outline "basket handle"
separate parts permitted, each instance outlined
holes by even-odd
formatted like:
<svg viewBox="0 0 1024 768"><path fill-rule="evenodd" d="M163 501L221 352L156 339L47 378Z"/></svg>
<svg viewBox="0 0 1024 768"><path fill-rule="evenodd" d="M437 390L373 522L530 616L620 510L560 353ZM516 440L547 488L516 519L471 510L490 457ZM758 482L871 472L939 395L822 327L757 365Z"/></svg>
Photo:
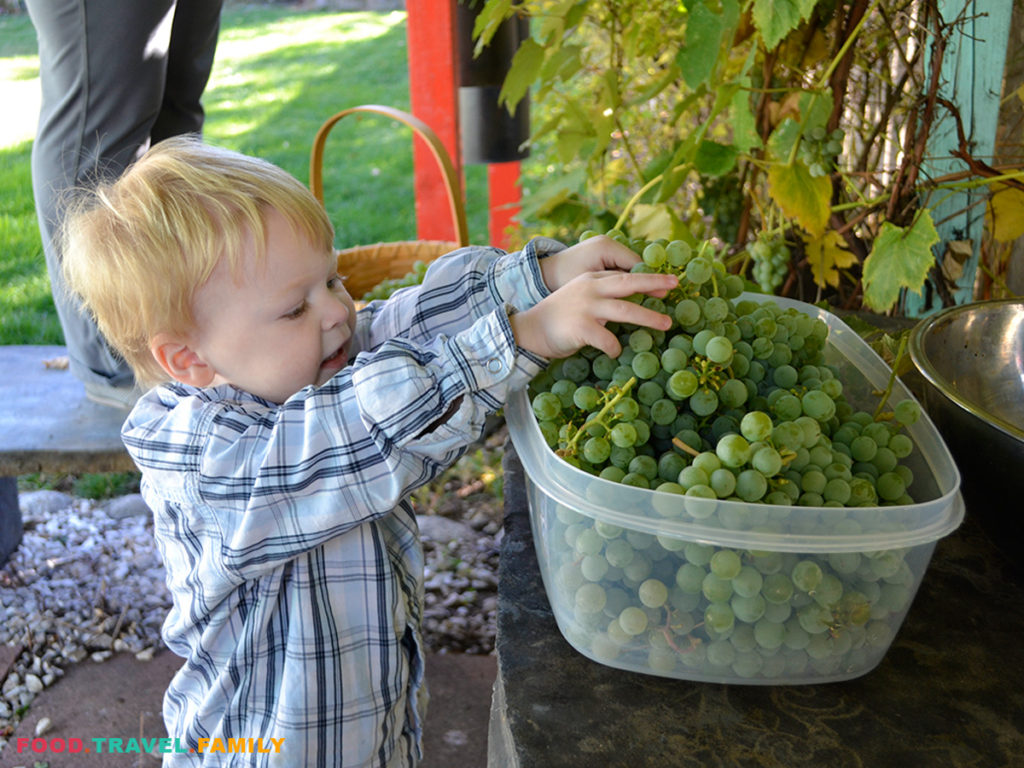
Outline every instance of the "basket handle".
<svg viewBox="0 0 1024 768"><path fill-rule="evenodd" d="M426 141L443 175L456 234L456 240L461 247L469 244L468 227L464 204L459 193L460 187L454 165L447 151L434 131L420 119L406 112L392 107L379 105L362 105L340 111L328 119L322 124L315 137L311 155L310 176L310 188L315 197L323 204L323 177L322 173L324 149L328 134L337 122L350 114L364 112L386 116L410 127Z"/></svg>

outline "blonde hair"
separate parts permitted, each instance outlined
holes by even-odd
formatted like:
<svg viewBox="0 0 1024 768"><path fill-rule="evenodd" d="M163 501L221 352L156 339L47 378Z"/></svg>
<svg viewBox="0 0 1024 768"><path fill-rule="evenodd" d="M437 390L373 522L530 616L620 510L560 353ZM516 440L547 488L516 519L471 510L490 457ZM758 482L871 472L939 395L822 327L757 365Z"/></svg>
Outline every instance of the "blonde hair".
<svg viewBox="0 0 1024 768"><path fill-rule="evenodd" d="M269 209L275 210L315 246L333 254L333 229L323 208L304 185L285 171L265 161L205 144L196 136L170 138L154 146L118 179L77 196L68 208L63 229L63 269L68 285L94 317L101 332L132 367L140 384L147 386L169 379L150 351L150 341L160 331L186 335L195 329L193 302L195 292L205 283L221 259L226 259L232 273L238 276L244 256L255 247L257 258L262 259L265 251L265 221Z"/></svg>

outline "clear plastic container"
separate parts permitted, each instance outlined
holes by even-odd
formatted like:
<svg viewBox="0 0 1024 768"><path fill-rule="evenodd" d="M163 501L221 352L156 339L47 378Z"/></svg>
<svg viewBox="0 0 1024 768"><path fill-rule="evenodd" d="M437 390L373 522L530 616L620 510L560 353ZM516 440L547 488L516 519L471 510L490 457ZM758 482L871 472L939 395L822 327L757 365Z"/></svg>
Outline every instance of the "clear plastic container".
<svg viewBox="0 0 1024 768"><path fill-rule="evenodd" d="M763 684L803 684L845 680L866 674L880 662L902 623L927 568L936 541L954 530L964 517L959 470L927 414L906 430L916 447L904 461L913 472L912 505L847 508L784 506L677 496L619 484L590 475L558 459L544 441L525 392L517 392L505 409L510 435L524 466L534 539L545 588L562 635L581 654L609 666L666 677L724 683ZM873 410L891 370L860 336L834 315L809 304L747 293L741 299L770 300L823 319L830 328L825 361L839 367L846 399L856 407ZM739 564L743 575L728 581L708 576L710 557ZM891 402L913 397L900 380L895 381ZM724 612L711 606L726 603L733 610Z"/></svg>

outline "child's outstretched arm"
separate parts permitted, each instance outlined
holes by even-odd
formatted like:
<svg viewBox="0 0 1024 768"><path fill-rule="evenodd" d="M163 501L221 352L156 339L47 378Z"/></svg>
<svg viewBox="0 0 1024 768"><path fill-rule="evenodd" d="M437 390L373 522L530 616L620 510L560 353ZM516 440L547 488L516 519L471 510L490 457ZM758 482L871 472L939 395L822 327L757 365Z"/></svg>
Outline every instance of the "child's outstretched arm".
<svg viewBox="0 0 1024 768"><path fill-rule="evenodd" d="M672 318L625 299L639 292L663 298L678 282L676 275L631 273L606 269L598 272L586 271L573 278L528 310L511 315L510 321L518 346L549 359L568 357L586 345L594 346L614 358L621 354L621 346L614 334L605 327L606 322L619 322L645 326L660 330L668 330Z"/></svg>

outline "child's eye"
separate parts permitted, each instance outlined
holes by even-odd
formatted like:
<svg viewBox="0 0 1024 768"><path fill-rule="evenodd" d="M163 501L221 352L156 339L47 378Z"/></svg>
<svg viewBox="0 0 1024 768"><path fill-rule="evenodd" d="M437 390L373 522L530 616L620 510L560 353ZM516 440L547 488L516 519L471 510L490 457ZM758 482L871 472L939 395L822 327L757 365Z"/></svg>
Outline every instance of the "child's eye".
<svg viewBox="0 0 1024 768"><path fill-rule="evenodd" d="M336 273L330 277L327 282L327 286L329 290L334 291L338 290L342 288L344 284L344 279Z"/></svg>
<svg viewBox="0 0 1024 768"><path fill-rule="evenodd" d="M308 308L308 304L305 300L292 310L281 316L285 319L296 319L302 316Z"/></svg>

